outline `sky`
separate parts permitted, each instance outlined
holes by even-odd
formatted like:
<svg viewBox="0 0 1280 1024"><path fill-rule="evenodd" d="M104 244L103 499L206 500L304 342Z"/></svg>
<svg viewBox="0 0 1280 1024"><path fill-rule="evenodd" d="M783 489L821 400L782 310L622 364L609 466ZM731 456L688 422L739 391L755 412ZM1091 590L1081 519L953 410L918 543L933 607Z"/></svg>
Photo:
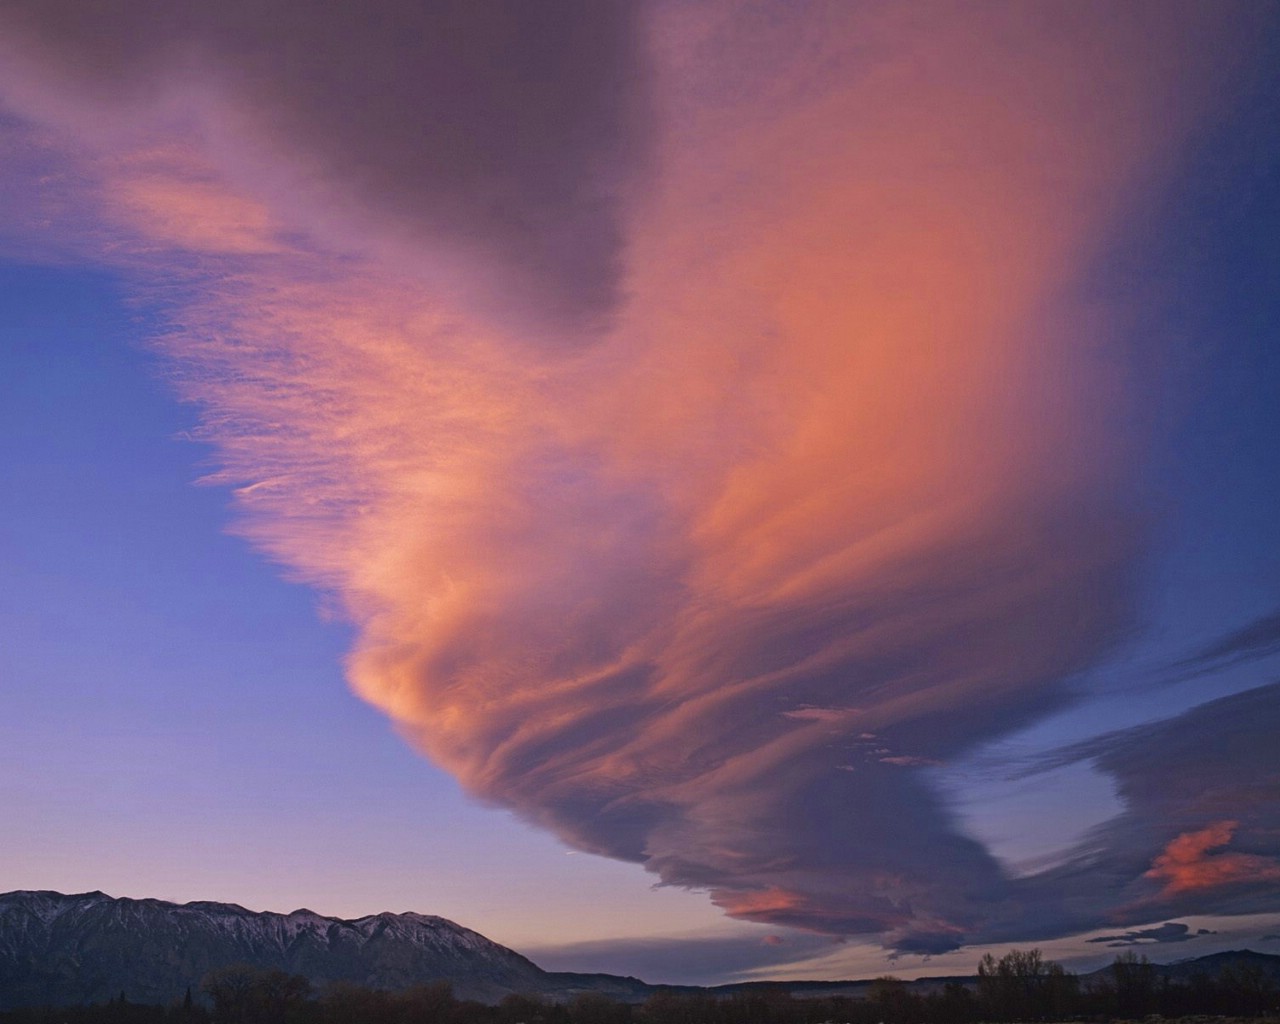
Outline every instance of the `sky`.
<svg viewBox="0 0 1280 1024"><path fill-rule="evenodd" d="M516 0L350 3L1 0L0 12L0 821L0 889L54 889L355 916L387 910L442 914L519 950L549 969L603 970L670 982L969 973L983 952L1030 946L1081 969L1136 948L1164 961L1242 946L1280 952L1280 464L1280 7L1273 3L922 3Z"/></svg>

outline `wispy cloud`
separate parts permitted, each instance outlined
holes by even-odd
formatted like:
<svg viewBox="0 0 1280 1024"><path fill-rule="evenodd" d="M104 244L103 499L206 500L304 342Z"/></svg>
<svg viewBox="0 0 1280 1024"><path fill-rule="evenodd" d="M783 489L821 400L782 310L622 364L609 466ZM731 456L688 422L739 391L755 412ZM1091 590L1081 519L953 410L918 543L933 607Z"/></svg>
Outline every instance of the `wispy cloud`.
<svg viewBox="0 0 1280 1024"><path fill-rule="evenodd" d="M1246 625L1210 642L1173 666L1185 676L1199 675L1219 670L1238 663L1260 660L1280 653L1280 611L1261 616Z"/></svg>
<svg viewBox="0 0 1280 1024"><path fill-rule="evenodd" d="M652 984L704 984L709 977L726 978L748 975L753 970L807 961L837 949L839 940L818 934L790 931L784 935L779 933L607 940L570 944L541 950L532 948L528 953L543 969L617 973L637 976Z"/></svg>
<svg viewBox="0 0 1280 1024"><path fill-rule="evenodd" d="M666 884L705 889L731 916L831 933L873 933L903 952L942 952L976 936L1074 925L963 833L923 770L1064 705L1067 679L1104 656L1129 629L1140 525L1128 512L1129 453L1111 431L1125 407L1107 358L1107 321L1074 287L1113 229L1116 200L1165 163L1201 101L1200 80L1231 21L1190 6L808 6L576 4L390 4L382 21L362 9L222 4L179 18L168 4L9 4L11 103L65 132L136 270L182 280L168 350L182 394L199 404L247 535L295 574L332 592L361 633L348 665L353 686L473 793L554 831L575 848L642 863ZM1114 865L1089 921L1143 882L1155 853ZM1122 774L1142 744L1131 737L1093 755Z"/></svg>

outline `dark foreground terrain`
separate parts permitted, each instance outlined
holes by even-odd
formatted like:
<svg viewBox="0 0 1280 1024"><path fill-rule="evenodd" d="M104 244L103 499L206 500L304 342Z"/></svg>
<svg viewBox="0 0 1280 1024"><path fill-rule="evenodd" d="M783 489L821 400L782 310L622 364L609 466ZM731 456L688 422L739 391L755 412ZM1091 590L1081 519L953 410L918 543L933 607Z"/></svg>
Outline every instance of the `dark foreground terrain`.
<svg viewBox="0 0 1280 1024"><path fill-rule="evenodd" d="M974 976L903 981L887 976L868 981L751 983L709 989L653 986L630 977L546 972L518 954L446 919L415 914L380 914L350 921L299 911L287 915L255 913L234 905L117 899L100 894L18 893L0 894L0 1024L478 1024L975 1024L979 1022L1140 1020L1146 1018L1234 1021L1280 1016L1280 956L1237 950L1161 966L1128 952L1102 970L1079 977L1030 949L982 959Z"/></svg>
<svg viewBox="0 0 1280 1024"><path fill-rule="evenodd" d="M796 997L780 988L759 987L731 994L659 992L641 1004L626 1003L595 994L581 994L562 1004L526 996L507 996L497 1006L456 999L446 982L393 993L340 984L316 995L301 977L234 967L207 979L203 991L211 1006L190 995L168 1007L130 1003L124 995L97 1005L57 1008L32 1008L0 1012L0 1024L833 1024L968 1024L981 1021L1112 1021L1157 1018L1120 1012L1126 993L1115 985L1084 990L1068 982L1071 1013L1043 1017L1001 1006L1008 993L953 984L927 996L910 993L904 983L886 978L871 983L869 997ZM1274 988L1264 993L1271 1010L1215 1013L1256 1004L1264 994L1239 977L1222 982L1200 981L1193 990L1160 986L1147 992L1126 994L1146 1001L1128 1008L1174 1010L1178 998L1202 999L1208 1008L1199 1014L1165 1013L1162 1024L1243 1024L1276 1019Z"/></svg>

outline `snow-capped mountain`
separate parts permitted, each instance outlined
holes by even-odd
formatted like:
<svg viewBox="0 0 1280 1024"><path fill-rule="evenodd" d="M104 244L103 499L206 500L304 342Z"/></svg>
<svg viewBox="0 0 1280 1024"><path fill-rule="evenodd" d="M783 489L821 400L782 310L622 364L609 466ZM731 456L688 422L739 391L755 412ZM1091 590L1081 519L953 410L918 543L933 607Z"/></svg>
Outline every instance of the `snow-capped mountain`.
<svg viewBox="0 0 1280 1024"><path fill-rule="evenodd" d="M451 982L458 997L494 1001L511 992L561 994L577 990L593 990L616 994L643 985L631 979L546 973L523 956L447 919L412 913L383 913L346 921L301 909L288 914L254 912L234 904L195 902L179 905L155 899L113 898L100 892L69 895L48 891L18 891L0 895L0 1008L104 1001L123 992L134 1002L165 1003L181 998L189 986L197 992L201 978L214 968L241 963L305 976L317 987L340 981L381 989L401 989L440 980Z"/></svg>

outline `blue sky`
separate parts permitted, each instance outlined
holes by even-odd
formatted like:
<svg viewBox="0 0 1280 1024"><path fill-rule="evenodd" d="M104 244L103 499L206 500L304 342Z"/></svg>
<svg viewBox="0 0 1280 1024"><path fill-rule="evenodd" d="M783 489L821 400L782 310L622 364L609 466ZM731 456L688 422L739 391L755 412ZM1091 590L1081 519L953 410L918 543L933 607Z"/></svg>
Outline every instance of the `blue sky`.
<svg viewBox="0 0 1280 1024"><path fill-rule="evenodd" d="M194 413L175 401L161 364L142 342L158 321L126 296L124 281L100 270L9 263L3 267L5 488L3 630L4 813L10 828L3 869L12 886L187 900L211 898L285 912L304 906L351 917L387 909L441 913L518 945L544 938L552 921L568 913L576 936L610 937L619 905L639 901L627 911L629 928L666 929L672 921L704 927L715 915L687 894L653 894L643 873L607 861L567 856L562 846L502 814L463 799L452 780L409 751L380 714L350 695L341 673L349 631L323 614L314 591L289 582L228 530L226 492L195 484L207 470L208 452L189 438ZM522 871L510 870L511 849L521 850Z"/></svg>

